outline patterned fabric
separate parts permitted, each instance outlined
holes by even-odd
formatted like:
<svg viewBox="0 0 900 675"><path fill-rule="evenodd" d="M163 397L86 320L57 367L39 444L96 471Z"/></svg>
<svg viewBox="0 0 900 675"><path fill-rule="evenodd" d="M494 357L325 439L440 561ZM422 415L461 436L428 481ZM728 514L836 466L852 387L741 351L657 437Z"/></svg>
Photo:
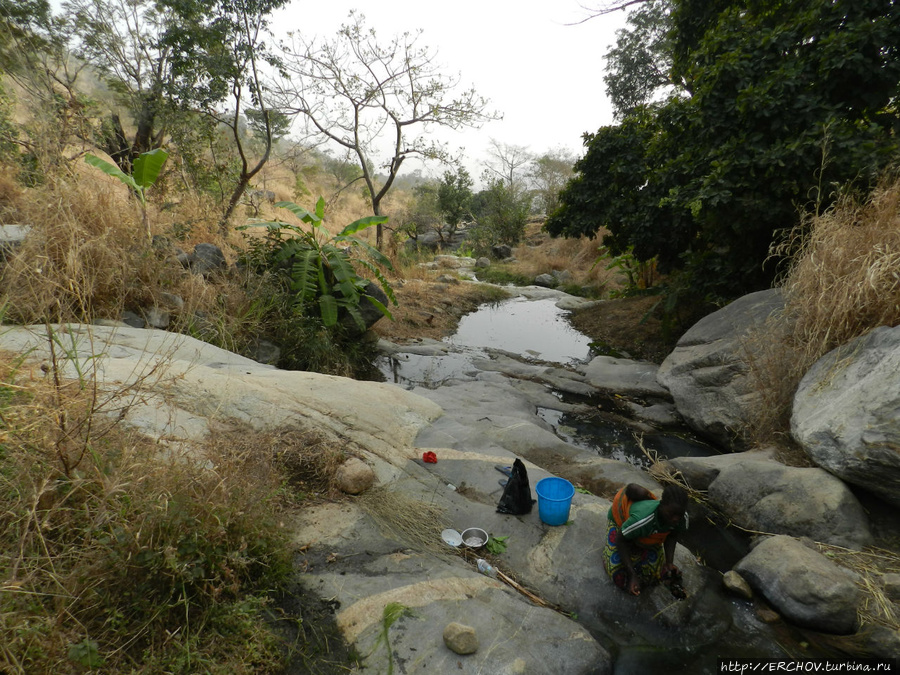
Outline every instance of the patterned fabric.
<svg viewBox="0 0 900 675"><path fill-rule="evenodd" d="M632 546L632 565L636 573L643 581L648 583L660 580L661 569L665 560L662 543L651 547ZM606 541L603 553L605 569L617 587L627 589L628 579L627 570L618 548L619 532L615 523L611 518L608 522Z"/></svg>

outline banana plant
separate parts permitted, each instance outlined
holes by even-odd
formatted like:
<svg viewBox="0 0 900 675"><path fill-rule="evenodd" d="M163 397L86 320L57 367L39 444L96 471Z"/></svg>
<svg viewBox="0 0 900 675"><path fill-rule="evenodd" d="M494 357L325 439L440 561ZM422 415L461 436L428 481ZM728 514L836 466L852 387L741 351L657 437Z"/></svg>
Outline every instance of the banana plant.
<svg viewBox="0 0 900 675"><path fill-rule="evenodd" d="M99 169L108 175L113 176L132 189L139 201L142 214L142 223L149 241L152 241L147 210L146 191L155 184L164 165L169 155L164 149L158 148L141 154L133 162L133 171L131 175L127 174L117 166L89 153L85 157L85 162L89 165Z"/></svg>
<svg viewBox="0 0 900 675"><path fill-rule="evenodd" d="M325 201L321 197L312 213L291 201L276 202L275 207L285 208L309 226L308 230L283 221L252 223L236 228L243 231L251 227L265 227L267 231L266 263L274 269L287 270L296 305L302 310L316 303L324 326L331 327L337 324L340 310L347 312L362 330L365 324L359 309L361 302L368 301L382 314L392 319L389 308L365 291L371 281L357 273L356 265L367 269L378 282L390 302L397 306L396 296L381 269L393 270L390 260L379 251L354 235L372 226L385 223L389 218L382 216L370 216L354 221L332 238L323 226Z"/></svg>

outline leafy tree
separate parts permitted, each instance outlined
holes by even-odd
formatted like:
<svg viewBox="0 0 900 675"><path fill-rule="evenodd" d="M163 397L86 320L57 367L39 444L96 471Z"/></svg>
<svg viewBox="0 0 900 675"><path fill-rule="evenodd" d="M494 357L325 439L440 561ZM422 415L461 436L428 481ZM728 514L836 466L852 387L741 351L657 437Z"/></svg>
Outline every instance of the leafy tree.
<svg viewBox="0 0 900 675"><path fill-rule="evenodd" d="M832 185L865 184L896 156L900 70L900 7L889 0L788 0L772 2L673 0L672 79L689 95L674 96L658 107L639 106L622 117L621 123L586 136L587 155L576 165L577 174L562 193L561 205L545 225L552 235L593 236L604 227L609 233L603 240L615 255L632 249L639 261L658 256L661 273L683 268L694 291L713 301L769 286L777 270L774 265L763 266L775 232L798 223L798 207L825 208L834 197Z"/></svg>
<svg viewBox="0 0 900 675"><path fill-rule="evenodd" d="M558 208L559 194L567 182L573 175L574 156L570 151L561 148L544 153L533 160L528 176L533 186L534 194L543 213L550 214Z"/></svg>
<svg viewBox="0 0 900 675"><path fill-rule="evenodd" d="M174 20L173 14L151 3L132 0L68 0L63 6L65 13L72 18L78 56L96 68L133 118L136 130L133 139L129 140L119 115L113 112L104 126L104 149L126 175L132 172L132 163L143 153L162 146L166 135L168 122L174 112L168 94L172 87L173 69L171 47L161 43L161 38Z"/></svg>
<svg viewBox="0 0 900 675"><path fill-rule="evenodd" d="M473 197L473 214L476 219L476 224L469 236L478 253L487 254L492 246L498 244L516 245L522 238L530 211L531 197L530 193L518 193L504 181L498 178L491 179L487 174L488 187Z"/></svg>
<svg viewBox="0 0 900 675"><path fill-rule="evenodd" d="M618 30L616 34L616 45L606 53L607 66L604 78L607 94L613 105L618 118L640 106L656 100L661 92L670 86L670 76L672 56L668 38L672 0L645 0L630 13L627 20L628 28Z"/></svg>
<svg viewBox="0 0 900 675"><path fill-rule="evenodd" d="M17 157L24 166L22 177L28 184L40 181L45 170L66 166L69 161L79 156L84 146L94 142L94 103L79 91L77 84L85 65L71 58L67 47L68 35L66 22L51 15L49 3L44 0L0 1L0 71L16 84L6 92L28 102L29 118L16 125L7 125L3 132L3 141L18 148Z"/></svg>
<svg viewBox="0 0 900 675"><path fill-rule="evenodd" d="M433 182L426 182L415 186L412 190L412 198L405 212L401 217L401 223L400 231L404 233L413 241L417 241L419 236L432 230L442 236L443 217L440 206L439 197L440 184Z"/></svg>
<svg viewBox="0 0 900 675"><path fill-rule="evenodd" d="M219 224L223 234L227 232L228 223L250 182L263 168L270 156L275 141L286 132L286 120L283 113L270 109L263 87L260 70L263 62L276 66L278 61L267 50L265 42L270 13L286 4L288 0L216 0L209 2L194 0L157 0L157 5L169 9L177 20L168 26L161 40L161 46L171 49L172 71L171 93L175 100L190 105L229 129L239 158L237 180ZM248 119L256 139L262 146L262 155L252 160L243 138L243 126Z"/></svg>
<svg viewBox="0 0 900 675"><path fill-rule="evenodd" d="M471 207L473 182L467 170L460 165L455 171L446 171L438 188L437 195L440 212L448 231L448 235L451 239L464 220L471 219ZM438 229L442 240L444 236Z"/></svg>
<svg viewBox="0 0 900 675"><path fill-rule="evenodd" d="M380 42L374 30L366 27L364 16L351 13L349 23L342 27L332 42L320 45L293 34L293 45L284 47L283 68L287 76L303 83L301 88L286 79L279 85L282 109L304 117L311 132L319 134L355 155L365 181L374 216L380 215L382 201L391 188L404 161L410 157L447 161L447 148L424 133L437 125L454 129L478 125L497 116L485 111L488 102L472 89L457 92L458 80L441 72L430 49L418 45L419 33L398 35L387 43ZM379 181L372 168L377 165L387 172L384 181ZM383 242L383 230L379 224L376 241L380 248ZM381 146L389 144L390 149L383 151Z"/></svg>

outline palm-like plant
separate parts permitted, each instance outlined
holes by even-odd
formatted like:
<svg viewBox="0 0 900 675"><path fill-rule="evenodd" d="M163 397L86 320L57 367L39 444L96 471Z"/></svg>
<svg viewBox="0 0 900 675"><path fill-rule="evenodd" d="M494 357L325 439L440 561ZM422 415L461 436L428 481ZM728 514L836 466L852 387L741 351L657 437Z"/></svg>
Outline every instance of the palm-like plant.
<svg viewBox="0 0 900 675"><path fill-rule="evenodd" d="M262 226L267 228L264 256L266 265L287 275L291 290L295 295L295 306L305 313L311 305L316 304L325 327L337 325L340 309L348 313L362 330L366 327L360 309L360 302L367 301L388 318L392 318L387 306L366 292L371 281L357 273L357 265L366 269L375 277L390 302L397 306L397 300L389 283L380 269L393 270L390 260L379 251L354 235L367 228L388 221L386 216L371 216L354 221L332 238L322 225L325 205L324 199L320 197L313 213L289 201L277 202L275 206L287 209L303 222L309 225L308 230L283 221L274 221L244 225L237 229Z"/></svg>

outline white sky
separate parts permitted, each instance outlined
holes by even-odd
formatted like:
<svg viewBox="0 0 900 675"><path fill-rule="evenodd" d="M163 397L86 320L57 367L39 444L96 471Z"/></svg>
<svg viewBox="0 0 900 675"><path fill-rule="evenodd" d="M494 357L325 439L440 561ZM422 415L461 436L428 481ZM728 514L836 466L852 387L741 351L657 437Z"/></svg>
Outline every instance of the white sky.
<svg viewBox="0 0 900 675"><path fill-rule="evenodd" d="M621 11L571 26L588 15L581 5L599 5L601 0L453 0L443 3L420 0L384 0L366 5L360 0L292 0L291 4L274 15L271 25L277 36L292 30L321 41L332 38L354 8L363 14L384 42L403 32L422 30L418 45L429 46L446 73L459 76L461 88L475 87L478 94L490 100L489 109L503 114L504 119L487 123L480 129L441 132L440 138L455 151L464 150L465 162L474 179L478 180L491 138L508 145L525 146L534 154L565 147L579 157L582 153L582 134L612 123L612 109L606 97L604 84L605 54L615 39L615 31L625 26L625 13ZM423 172L440 176L445 167L431 165ZM50 0L55 12L60 10L61 0ZM418 167L412 160L403 168L408 171Z"/></svg>
<svg viewBox="0 0 900 675"><path fill-rule="evenodd" d="M600 4L591 0L480 0L453 0L445 3L416 0L384 0L366 5L359 0L330 0L315 2L296 0L275 15L272 25L277 31L296 31L309 38L330 39L347 20L351 9L359 10L384 43L399 33L423 29L418 43L437 52L437 61L451 74L459 74L462 88L473 86L480 95L490 100L489 109L502 113L505 119L486 123L480 130L465 129L440 135L453 148L465 148L466 163L477 181L481 169L472 169L487 159L486 150L492 137L501 143L527 147L536 154L559 147L569 148L577 157L582 154L582 134L612 123L612 108L604 93L604 55L615 40L615 30L625 26L625 15L622 11L577 25L569 25L587 16L581 5ZM445 167L431 166L424 170L440 176Z"/></svg>

